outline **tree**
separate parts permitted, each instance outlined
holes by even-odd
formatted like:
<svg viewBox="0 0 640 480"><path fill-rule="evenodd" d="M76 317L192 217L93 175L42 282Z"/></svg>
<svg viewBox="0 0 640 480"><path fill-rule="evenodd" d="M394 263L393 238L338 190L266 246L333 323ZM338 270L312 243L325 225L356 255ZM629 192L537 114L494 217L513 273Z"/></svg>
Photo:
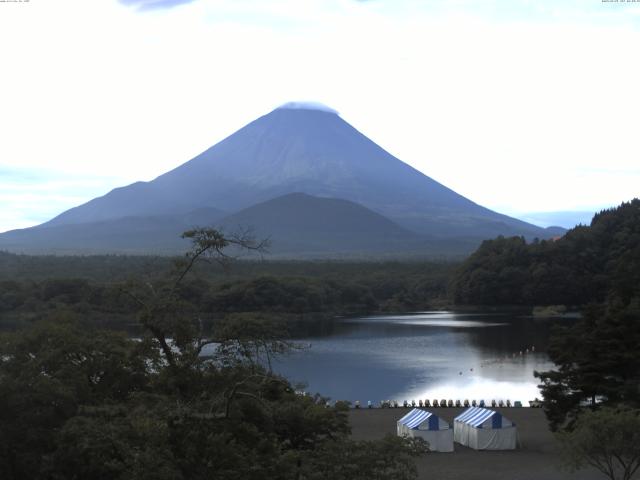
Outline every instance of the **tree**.
<svg viewBox="0 0 640 480"><path fill-rule="evenodd" d="M226 269L232 259L224 250L231 247L242 250L263 252L267 245L266 241L256 241L247 230L234 235L226 236L218 230L206 228L197 228L185 232L182 237L192 240L192 248L181 261L176 262L173 274L169 278L154 283L149 281L136 285L137 291L132 288L124 289L125 293L135 300L140 309L139 320L151 344L161 352L163 361L173 370L178 371L189 368L200 362L200 355L204 347L219 341L215 338L205 338L202 320L194 306L183 298L181 290L184 280L199 260L214 261Z"/></svg>
<svg viewBox="0 0 640 480"><path fill-rule="evenodd" d="M147 386L147 365L139 350L142 347L121 334L88 329L72 319L63 316L38 324L27 330L3 334L0 338L0 470L7 479L38 478L39 472L46 468L50 453L56 448L58 432L68 420L76 416L83 405L121 402L134 392L143 391Z"/></svg>
<svg viewBox="0 0 640 480"><path fill-rule="evenodd" d="M611 480L630 480L640 467L640 411L627 409L603 408L595 412L587 411L578 419L572 432L562 432L558 437L561 442L564 464L570 471L576 471L588 465L597 469Z"/></svg>
<svg viewBox="0 0 640 480"><path fill-rule="evenodd" d="M613 209L603 211L595 215L590 226L579 225L557 240L526 243L522 237L499 238L485 241L459 268L450 284L450 294L455 303L483 305L551 305L558 304L582 306L592 302L604 302L612 288L625 302L638 293L636 286L640 280L640 198Z"/></svg>
<svg viewBox="0 0 640 480"><path fill-rule="evenodd" d="M542 382L540 387L544 398L543 406L551 426L554 430L565 426L571 428L572 424L583 410L582 405L589 404L595 407L596 403L614 405L622 403L632 406L640 407L640 354L637 347L640 343L640 301L636 299L625 305L613 296L607 306L593 306L585 313L584 318L572 327L556 330L552 337L549 349L551 360L559 367L554 370L534 373Z"/></svg>

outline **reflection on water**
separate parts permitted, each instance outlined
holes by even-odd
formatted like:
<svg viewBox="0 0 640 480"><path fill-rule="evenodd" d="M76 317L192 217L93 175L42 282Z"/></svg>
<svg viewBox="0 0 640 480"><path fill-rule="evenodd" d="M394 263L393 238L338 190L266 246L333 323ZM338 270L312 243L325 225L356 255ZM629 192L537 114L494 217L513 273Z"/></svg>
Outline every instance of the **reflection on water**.
<svg viewBox="0 0 640 480"><path fill-rule="evenodd" d="M393 322L394 325L414 325L421 326L463 328L502 326L506 323L492 323L488 321L478 320L467 320L456 318L454 313L448 312L440 312L436 313L430 312L424 312L420 314L399 316L371 316L345 320L345 323L386 323Z"/></svg>
<svg viewBox="0 0 640 480"><path fill-rule="evenodd" d="M303 339L299 342L310 344L310 348L294 353L278 362L274 368L294 382L306 382L308 391L319 392L334 399L370 401L437 398L498 400L527 401L540 396L532 371L552 368L546 352L550 328L554 321L515 317L510 315L460 314L452 312L424 312L418 314L354 318L337 321L323 336Z"/></svg>

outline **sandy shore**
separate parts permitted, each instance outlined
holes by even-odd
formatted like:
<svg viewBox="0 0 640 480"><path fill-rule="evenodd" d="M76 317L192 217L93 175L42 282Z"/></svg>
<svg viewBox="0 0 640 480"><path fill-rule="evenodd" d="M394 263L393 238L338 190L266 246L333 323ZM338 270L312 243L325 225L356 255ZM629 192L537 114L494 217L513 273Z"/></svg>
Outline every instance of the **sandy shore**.
<svg viewBox="0 0 640 480"><path fill-rule="evenodd" d="M417 460L419 479L442 480L454 479L471 480L562 480L566 479L585 480L601 480L606 477L594 470L582 471L573 475L559 469L560 460L557 451L557 444L549 429L542 409L520 408L498 409L504 416L517 424L520 447L517 451L476 451L455 443L455 453L431 453ZM389 433L396 435L396 421L410 410L398 407L397 409L353 409L350 414L353 438L363 440L378 439ZM453 424L453 418L465 409L456 408L434 408L428 409Z"/></svg>

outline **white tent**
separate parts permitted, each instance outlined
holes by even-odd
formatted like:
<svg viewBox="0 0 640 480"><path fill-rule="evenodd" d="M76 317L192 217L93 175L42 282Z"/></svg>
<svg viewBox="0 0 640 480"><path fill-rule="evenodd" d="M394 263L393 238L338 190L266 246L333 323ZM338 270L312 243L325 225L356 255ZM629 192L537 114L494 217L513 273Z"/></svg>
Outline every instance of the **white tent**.
<svg viewBox="0 0 640 480"><path fill-rule="evenodd" d="M515 424L501 415L499 412L479 407L471 407L458 416L454 420L454 440L461 444L477 450L511 450L516 448L517 438L517 432Z"/></svg>
<svg viewBox="0 0 640 480"><path fill-rule="evenodd" d="M453 452L453 431L448 423L431 412L413 408L410 412L397 421L397 432L398 436L420 437L429 443L429 448L431 451L444 452Z"/></svg>

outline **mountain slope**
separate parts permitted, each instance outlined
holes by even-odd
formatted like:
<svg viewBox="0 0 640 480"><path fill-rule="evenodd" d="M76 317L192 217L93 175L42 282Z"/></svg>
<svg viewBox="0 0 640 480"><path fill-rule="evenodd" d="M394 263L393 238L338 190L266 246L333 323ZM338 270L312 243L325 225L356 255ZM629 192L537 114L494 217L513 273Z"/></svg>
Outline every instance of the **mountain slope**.
<svg viewBox="0 0 640 480"><path fill-rule="evenodd" d="M108 194L65 212L52 220L49 225L91 222L129 216L152 216L185 212L202 207L213 207L229 211L235 211L287 193L303 192L311 195L346 199L370 208L415 231L442 236L467 236L477 238L516 234L531 236L546 236L543 229L489 210L472 202L397 159L363 135L336 114L321 110L280 108L254 121L190 161L150 182L140 182L114 190Z"/></svg>
<svg viewBox="0 0 640 480"><path fill-rule="evenodd" d="M189 248L189 241L181 239L181 233L195 226L211 226L232 233L249 229L258 240L270 239L269 254L273 257L298 258L356 257L367 258L374 256L415 257L454 255L462 255L472 250L476 245L474 241L449 239L443 240L417 234L401 227L385 217L362 206L346 200L316 197L300 193L292 193L260 203L223 218L221 211L206 209L191 212L185 216L177 215L130 217L86 223L43 226L33 229L16 230L0 236L0 249L24 253L84 254L109 253L142 254L180 254Z"/></svg>
<svg viewBox="0 0 640 480"><path fill-rule="evenodd" d="M417 250L427 244L426 240L418 235L402 228L383 216L350 201L316 197L300 193L292 193L253 206L225 218L220 222L223 228L228 231L250 226L257 238L270 238L272 245L270 249L271 253L322 254L356 252L405 252L409 250Z"/></svg>
<svg viewBox="0 0 640 480"><path fill-rule="evenodd" d="M212 225L225 215L217 209L199 209L182 215L135 216L85 223L41 226L33 228L10 231L0 235L0 249L23 253L88 254L104 253L171 254L182 252L189 248L189 242L179 237L183 232L195 226Z"/></svg>

